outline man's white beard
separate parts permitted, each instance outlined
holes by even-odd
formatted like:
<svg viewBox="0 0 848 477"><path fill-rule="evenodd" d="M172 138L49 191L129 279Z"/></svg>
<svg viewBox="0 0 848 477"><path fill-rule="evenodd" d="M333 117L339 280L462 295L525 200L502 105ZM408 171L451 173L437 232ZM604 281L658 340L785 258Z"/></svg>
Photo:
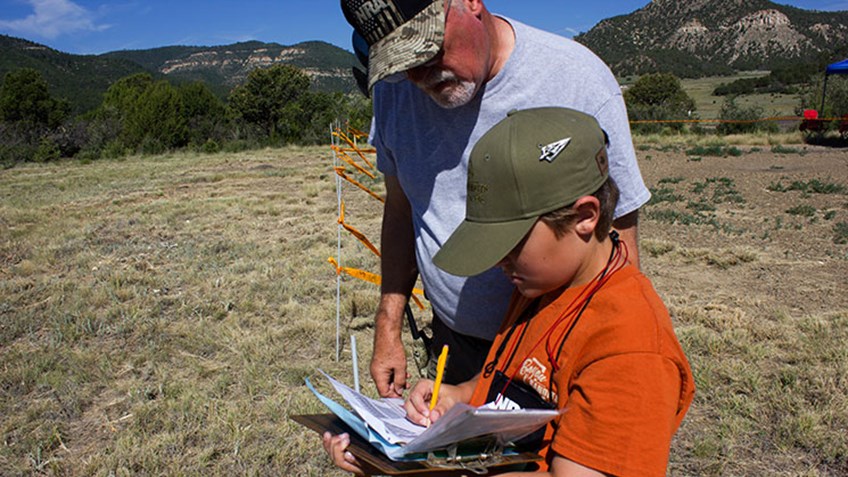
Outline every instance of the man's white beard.
<svg viewBox="0 0 848 477"><path fill-rule="evenodd" d="M450 109L465 105L472 100L476 92L476 85L473 81L461 80L451 70L436 69L426 78L417 85L426 93L442 108ZM434 88L443 84L445 82L450 83L437 92Z"/></svg>

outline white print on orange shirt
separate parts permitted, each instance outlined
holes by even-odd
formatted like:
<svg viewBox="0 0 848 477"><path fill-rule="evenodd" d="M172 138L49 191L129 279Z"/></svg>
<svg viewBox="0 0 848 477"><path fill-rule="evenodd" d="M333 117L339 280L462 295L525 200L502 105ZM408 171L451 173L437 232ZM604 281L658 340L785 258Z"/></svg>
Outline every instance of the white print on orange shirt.
<svg viewBox="0 0 848 477"><path fill-rule="evenodd" d="M508 398L499 393L494 401L486 404L485 407L490 409L501 410L516 410L521 409L521 406L516 403Z"/></svg>
<svg viewBox="0 0 848 477"><path fill-rule="evenodd" d="M528 358L522 365L519 374L523 381L532 387L545 401L552 402L556 402L559 400L555 392L552 400L550 393L546 384L548 380L547 371L547 367L535 358Z"/></svg>

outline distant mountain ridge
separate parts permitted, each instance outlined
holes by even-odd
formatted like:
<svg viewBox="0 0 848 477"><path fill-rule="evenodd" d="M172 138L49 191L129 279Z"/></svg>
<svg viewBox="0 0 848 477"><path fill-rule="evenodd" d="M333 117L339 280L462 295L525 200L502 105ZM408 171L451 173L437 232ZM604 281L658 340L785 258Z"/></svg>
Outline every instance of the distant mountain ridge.
<svg viewBox="0 0 848 477"><path fill-rule="evenodd" d="M309 41L290 46L255 41L213 47L174 46L143 50L128 50L111 52L102 55L109 58L128 60L139 64L149 71L155 71L168 77L183 80L207 82L216 92L225 93L244 81L251 70L258 67L266 67L276 64L290 64L302 70L312 78L314 88L319 90L351 92L355 90L355 84L349 71L356 61L352 53L325 42Z"/></svg>
<svg viewBox="0 0 848 477"><path fill-rule="evenodd" d="M99 105L103 92L118 79L136 73L147 72L159 77L182 81L203 81L215 92L223 97L235 86L242 83L252 69L277 64L292 64L311 76L314 90L352 92L357 90L349 69L358 61L352 53L325 42L309 41L290 46L254 41L212 47L190 46L172 46L143 50L125 50L96 55L77 55L61 52L37 43L0 34L0 80L11 70L28 67L40 71L47 81L54 95L69 99L77 112L89 111Z"/></svg>
<svg viewBox="0 0 848 477"><path fill-rule="evenodd" d="M688 77L731 73L735 70L769 70L797 61L813 61L820 56L830 56L840 51L848 55L848 11L826 12L804 10L763 0L655 0L633 13L603 20L589 31L576 37L577 41L589 47L608 63L618 76L635 75L656 72L670 72L679 76Z"/></svg>
<svg viewBox="0 0 848 477"><path fill-rule="evenodd" d="M23 68L32 68L40 72L50 86L52 94L71 100L75 110L79 112L95 108L101 102L101 95L112 83L125 76L145 71L139 64L123 59L91 55L76 55L60 52L43 45L19 38L0 35L0 82L8 72Z"/></svg>

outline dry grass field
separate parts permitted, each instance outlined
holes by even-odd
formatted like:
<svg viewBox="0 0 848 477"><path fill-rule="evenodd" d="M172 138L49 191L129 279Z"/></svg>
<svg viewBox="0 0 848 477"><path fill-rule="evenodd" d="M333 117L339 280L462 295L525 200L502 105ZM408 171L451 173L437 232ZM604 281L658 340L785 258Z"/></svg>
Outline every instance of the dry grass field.
<svg viewBox="0 0 848 477"><path fill-rule="evenodd" d="M740 73L734 76L718 77L708 77L693 79L682 79L681 84L683 89L695 102L700 119L718 119L721 108L725 101L725 97L718 97L713 95L713 91L722 84L729 84L738 79L754 78L768 76L768 71L749 71ZM739 106L743 108L759 107L763 108L762 113L764 117L795 116L795 110L800 104L799 94L749 94L738 96L737 101Z"/></svg>
<svg viewBox="0 0 848 477"><path fill-rule="evenodd" d="M351 356L347 336L357 335L365 392L373 392L365 376L370 352L371 317L378 298L374 285L342 278L340 361L336 361L336 274L326 258L337 255L337 199L331 149L316 146L204 156L190 153L80 164L76 162L24 165L0 173L0 475L103 476L230 475L333 476L316 435L290 421L288 414L324 412L303 383L320 368L338 377L350 376ZM674 441L668 474L692 476L757 475L848 476L848 156L845 149L761 143L692 144L643 140L638 147L640 163L655 200L644 208L641 233L643 267L668 305L699 387L693 407ZM345 185L346 221L377 241L381 203L349 185ZM377 259L346 231L342 236L342 265L377 271ZM364 180L380 194L380 180Z"/></svg>

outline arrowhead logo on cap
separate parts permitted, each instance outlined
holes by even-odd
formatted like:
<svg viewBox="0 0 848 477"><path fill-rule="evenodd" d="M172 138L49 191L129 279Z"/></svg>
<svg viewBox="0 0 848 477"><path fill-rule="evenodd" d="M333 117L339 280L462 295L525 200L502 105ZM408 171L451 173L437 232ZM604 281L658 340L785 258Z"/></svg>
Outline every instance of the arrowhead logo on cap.
<svg viewBox="0 0 848 477"><path fill-rule="evenodd" d="M570 137L549 144L544 146L540 146L541 154L539 158L540 161L546 161L550 163L568 146L571 141L571 137Z"/></svg>

